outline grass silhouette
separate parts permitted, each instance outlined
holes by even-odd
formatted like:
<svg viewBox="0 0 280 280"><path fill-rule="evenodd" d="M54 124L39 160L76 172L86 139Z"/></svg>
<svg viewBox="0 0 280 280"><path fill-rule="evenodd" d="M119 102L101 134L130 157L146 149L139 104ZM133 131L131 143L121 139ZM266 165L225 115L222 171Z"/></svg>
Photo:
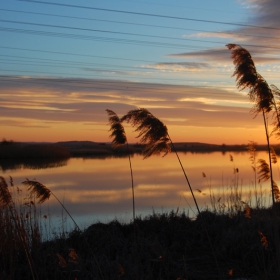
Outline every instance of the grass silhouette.
<svg viewBox="0 0 280 280"><path fill-rule="evenodd" d="M134 184L132 166L128 143L125 131L120 119L114 111L107 109L106 111L109 117L110 129L109 131L111 131L110 138L112 138L112 144L113 148L116 148L122 146L126 144L128 154L130 169L132 189L132 193L133 211L133 221L135 221L135 203L134 188Z"/></svg>
<svg viewBox="0 0 280 280"><path fill-rule="evenodd" d="M263 118L264 125L267 144L267 148L269 157L269 167L267 170L267 165L263 164L259 164L259 169L264 168L263 173L268 174L267 171L269 171L269 177L267 174L266 179L270 179L272 199L272 203L275 204L275 190L277 185L273 178L272 163L273 153L274 149L270 146L270 135L268 127L268 114L272 111L274 111L274 128L272 132L279 133L280 124L279 105L275 100L274 94L279 97L279 89L275 86L270 87L266 81L257 71L253 60L249 52L244 48L239 45L233 44L228 44L227 47L231 51L233 62L235 66L235 70L232 76L236 76L236 85L239 90L249 89L248 95L250 100L254 103L253 107L251 111L255 116L260 113L262 114Z"/></svg>
<svg viewBox="0 0 280 280"><path fill-rule="evenodd" d="M270 112L273 112L274 127L272 132L279 136L280 123L279 106L279 102L275 101L278 96L279 98L279 89L275 86L270 87L266 81L257 71L253 60L249 52L239 45L233 44L228 44L227 47L231 51L233 62L235 66L235 70L232 76L236 76L236 80L237 88L241 90L248 89L249 98L254 104L252 112L255 116L260 113L262 114L264 124L269 162L268 165L265 160L261 159L258 160L258 172L260 181L265 181L270 179L271 189L272 205L275 206L275 202L279 200L279 189L273 177L272 164L276 159L275 151L270 144L270 135L268 127L268 117ZM273 224L274 236L276 247L276 257L278 265L278 276L280 276L280 244L278 220L276 211L274 206L273 217Z"/></svg>

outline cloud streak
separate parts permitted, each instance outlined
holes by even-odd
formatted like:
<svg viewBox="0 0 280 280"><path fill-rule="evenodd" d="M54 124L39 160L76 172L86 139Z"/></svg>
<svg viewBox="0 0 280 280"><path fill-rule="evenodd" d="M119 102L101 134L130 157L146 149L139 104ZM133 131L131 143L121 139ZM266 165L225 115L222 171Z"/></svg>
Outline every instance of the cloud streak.
<svg viewBox="0 0 280 280"><path fill-rule="evenodd" d="M14 77L5 77L0 88L0 106L1 114L0 121L5 137L10 139L15 138L16 133L12 131L12 127L18 127L20 133L26 128L35 128L34 133L38 135L52 135L54 141L76 139L88 139L87 131L96 132L96 140L101 141L108 141L108 133L106 109L111 109L121 115L134 108L144 107L163 120L169 128L179 130L184 129L185 133L192 127L206 127L218 130L222 127L231 128L249 128L256 127L256 122L249 113L251 106L245 93L239 93L234 89L207 87L184 86L160 84L138 83L123 81L104 80L48 78L36 78L17 77L17 83L14 83ZM18 134L17 139L25 142L23 134Z"/></svg>

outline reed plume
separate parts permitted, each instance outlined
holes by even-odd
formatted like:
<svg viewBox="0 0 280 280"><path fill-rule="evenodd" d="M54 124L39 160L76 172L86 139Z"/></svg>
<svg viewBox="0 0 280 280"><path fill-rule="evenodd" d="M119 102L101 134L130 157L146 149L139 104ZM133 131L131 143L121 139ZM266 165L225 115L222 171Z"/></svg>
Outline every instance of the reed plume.
<svg viewBox="0 0 280 280"><path fill-rule="evenodd" d="M273 183L273 192L276 202L279 202L280 200L280 193L279 188L276 182L274 180Z"/></svg>
<svg viewBox="0 0 280 280"><path fill-rule="evenodd" d="M123 127L119 118L116 113L111 110L107 109L106 110L106 111L109 116L109 122L111 126L110 130L108 131L111 131L110 138L113 138L112 142L112 146L115 148L122 146L127 142L127 139L124 128Z"/></svg>
<svg viewBox="0 0 280 280"><path fill-rule="evenodd" d="M277 162L277 155L273 147L271 146L270 146L271 160L273 164L276 164Z"/></svg>
<svg viewBox="0 0 280 280"><path fill-rule="evenodd" d="M171 151L170 145L171 141L168 132L167 127L158 119L153 115L146 109L142 108L139 109L131 110L125 115L121 119L121 121L125 121L131 124L133 128L136 127L135 132L139 132L137 138L140 138L140 144L146 144L144 151L144 159L149 157L155 154L161 154L163 151L163 157Z"/></svg>
<svg viewBox="0 0 280 280"><path fill-rule="evenodd" d="M279 137L280 139L280 91L275 85L271 85L271 89L274 97L274 100L275 110L273 114L273 123L274 127L272 133L274 133L278 139Z"/></svg>
<svg viewBox="0 0 280 280"><path fill-rule="evenodd" d="M39 198L38 203L42 203L49 199L51 192L48 188L39 182L35 181L33 181L26 179L26 181L22 182L24 186L25 185L28 186L28 192L29 190L31 194L35 194L36 198Z"/></svg>
<svg viewBox="0 0 280 280"><path fill-rule="evenodd" d="M9 191L7 183L4 177L0 176L0 201L3 207L6 207L8 205L12 202L12 197L10 191Z"/></svg>
<svg viewBox="0 0 280 280"><path fill-rule="evenodd" d="M257 171L258 169L258 176L259 182L264 182L268 180L269 178L270 180L270 168L268 163L267 165L267 162L263 159L259 159L258 162Z"/></svg>
<svg viewBox="0 0 280 280"><path fill-rule="evenodd" d="M133 210L133 222L135 222L135 203L134 188L134 184L132 166L130 154L129 147L125 131L121 120L114 111L107 109L106 110L106 111L109 117L109 122L111 126L109 131L111 131L110 138L113 138L112 143L113 148L116 148L122 146L126 144L128 153L129 162L130 166L130 170L132 186L132 190Z"/></svg>
<svg viewBox="0 0 280 280"><path fill-rule="evenodd" d="M259 159L258 162L258 168L257 166L258 172L258 176L259 182L264 182L270 179L270 168L266 161L262 159ZM279 188L276 182L273 179L272 186L273 196L275 201L278 202L280 201L280 193ZM277 162L276 160L275 164ZM276 154L275 155L276 157Z"/></svg>

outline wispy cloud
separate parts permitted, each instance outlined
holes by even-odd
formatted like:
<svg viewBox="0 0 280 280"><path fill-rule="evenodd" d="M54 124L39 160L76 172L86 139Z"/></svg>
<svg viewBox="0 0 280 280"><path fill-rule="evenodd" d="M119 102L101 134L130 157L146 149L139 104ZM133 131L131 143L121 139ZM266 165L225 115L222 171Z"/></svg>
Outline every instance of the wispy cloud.
<svg viewBox="0 0 280 280"><path fill-rule="evenodd" d="M10 128L17 127L18 133L29 127L36 128L32 137L40 135L47 142L47 136L51 135L53 140L88 139L89 133L99 137L103 139L108 139L108 133L106 109L112 109L121 116L133 108L143 107L148 109L165 122L170 129L177 127L177 130L193 127L211 127L218 130L224 126L228 128L245 127L254 127L256 122L249 113L251 105L245 93L240 93L236 90L223 88L186 86L129 82L125 81L78 79L37 79L33 78L29 80L18 77L17 81L21 84L20 88L6 77L4 83L0 82L0 99L5 101L0 105L1 113L0 121L3 133L6 138L15 138L11 134L16 136L16 131ZM7 97L7 90L15 93ZM21 133L21 138L25 135ZM36 101L32 100L36 97Z"/></svg>
<svg viewBox="0 0 280 280"><path fill-rule="evenodd" d="M267 71L273 69L273 65L277 65L280 61L279 53L280 43L280 33L279 0L243 0L239 2L247 8L251 15L244 24L245 25L234 29L215 32L199 32L184 36L186 37L207 37L228 39L228 43L234 43L239 44L249 50L254 59L255 63L260 65L271 64L267 66ZM179 59L190 60L184 63L189 63L195 61L202 61L207 64L211 65L215 65L218 63L223 63L225 67L231 65L230 53L224 46L219 48L211 48L199 51L193 51L181 53L174 53L167 55L167 56Z"/></svg>
<svg viewBox="0 0 280 280"><path fill-rule="evenodd" d="M147 68L160 70L164 72L181 72L196 71L200 71L203 69L208 69L212 67L209 64L201 62L161 62L161 63L145 65L143 66Z"/></svg>
<svg viewBox="0 0 280 280"><path fill-rule="evenodd" d="M99 69L89 68L82 68L82 70L89 72L95 72L105 74L114 74L128 76L126 75L141 76L147 76L148 74L148 73L136 71L128 71L112 70Z"/></svg>
<svg viewBox="0 0 280 280"><path fill-rule="evenodd" d="M221 48L216 48L199 51L188 52L173 54L168 54L167 56L171 57L182 58L198 59L202 59L211 62L209 61L222 62L229 61L230 55L230 54L226 48L219 47Z"/></svg>

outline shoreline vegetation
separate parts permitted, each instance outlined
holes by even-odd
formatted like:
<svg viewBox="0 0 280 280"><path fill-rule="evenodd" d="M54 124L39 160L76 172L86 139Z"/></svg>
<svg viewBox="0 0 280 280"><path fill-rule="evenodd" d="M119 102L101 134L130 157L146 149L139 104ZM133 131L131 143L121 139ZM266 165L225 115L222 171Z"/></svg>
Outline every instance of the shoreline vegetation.
<svg viewBox="0 0 280 280"><path fill-rule="evenodd" d="M128 148L123 146L115 148L113 148L111 143L87 141L69 141L52 143L22 142L16 142L3 140L0 143L0 160L21 159L27 160L30 159L68 159L72 157L91 157L100 156L104 157L121 156L125 156L129 154L142 154L145 147L145 144L128 144ZM212 144L196 142L179 142L174 144L175 149L180 152L201 153L205 153L220 152L224 153L229 152L248 152L248 144L238 144L234 145L218 144ZM263 145L255 145L256 151L267 151L267 147L264 143ZM280 152L280 145L274 145L275 152ZM175 152L172 148L170 152Z"/></svg>
<svg viewBox="0 0 280 280"><path fill-rule="evenodd" d="M245 202L241 200L239 187L234 187L231 194L224 199L220 200L212 194L209 209L204 210L192 219L183 211L179 209L166 213L154 213L148 216L136 216L135 220L128 223L122 223L115 219L108 223L95 223L84 229L77 227L69 231L63 230L63 223L61 232L53 232L48 226L51 222L48 216L41 217L40 208L40 202L54 194L37 181L24 181L32 195L25 199L21 197L21 192L14 184L12 177L9 184L1 176L1 187L0 236L2 243L0 254L0 279L20 280L24 279L33 280L50 279L57 280L118 279L125 280L136 279L159 280L210 280L243 279L254 280L279 279L278 264L276 257L277 246L273 230L274 222L280 223L280 204L276 203L273 207L265 208L260 203L256 208L250 207L251 201ZM44 238L42 230L46 228L52 238ZM278 217L275 222L274 210ZM207 241L208 237L211 241L211 246Z"/></svg>

